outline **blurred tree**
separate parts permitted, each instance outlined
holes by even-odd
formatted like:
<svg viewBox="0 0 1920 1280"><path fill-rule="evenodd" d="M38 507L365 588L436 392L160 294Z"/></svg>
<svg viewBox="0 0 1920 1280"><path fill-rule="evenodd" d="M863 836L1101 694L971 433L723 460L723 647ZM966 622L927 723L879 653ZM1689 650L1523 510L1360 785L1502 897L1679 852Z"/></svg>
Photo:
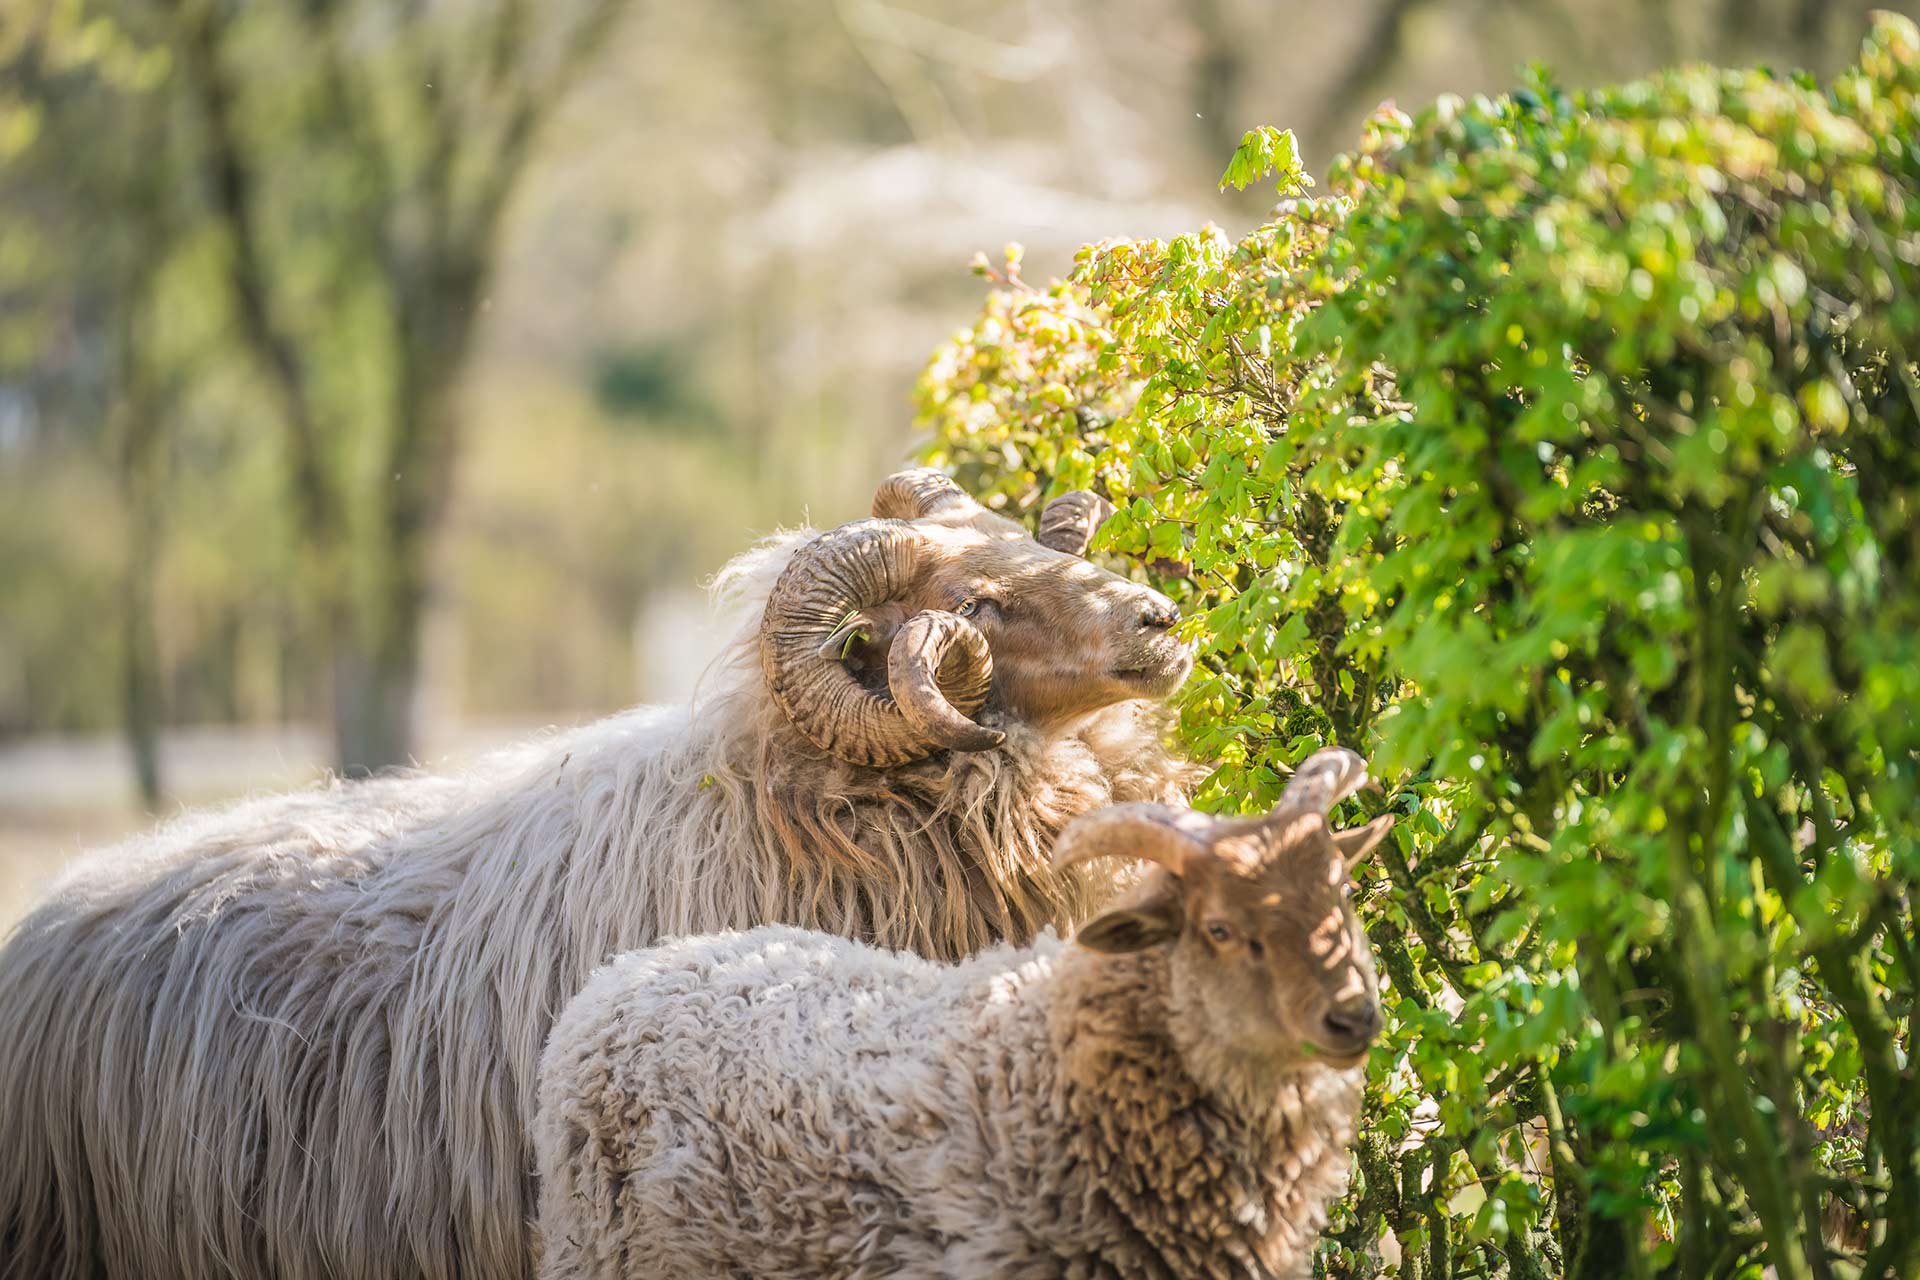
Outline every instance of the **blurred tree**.
<svg viewBox="0 0 1920 1280"><path fill-rule="evenodd" d="M459 381L488 291L498 226L544 115L601 40L621 0L586 0L558 23L546 11L536 28L528 0L472 6L292 3L233 6L209 0L166 0L184 91L198 109L198 155L210 208L226 236L225 273L242 336L273 389L286 439L293 503L309 567L302 580L315 597L331 650L333 714L339 764L350 775L406 762L414 751L413 720L433 536L444 518L460 430Z"/></svg>
<svg viewBox="0 0 1920 1280"><path fill-rule="evenodd" d="M1166 235L1208 220L1250 226L1261 202L1205 190L1231 139L1259 120L1298 122L1309 159L1348 145L1375 99L1500 89L1524 60L1545 57L1582 85L1690 56L1831 66L1852 47L1870 0L1632 0L1625 8L1598 0L1359 0L1329 9L1241 0L752 0L636 7L584 42L605 49L572 92L541 95L516 147L512 85L561 85L567 49L596 22L594 0L513 9L502 0L321 4L313 0L20 0L0 13L0 733L87 731L158 713L169 723L324 719L338 662L341 720L404 717L422 686L424 751L453 743L471 716L572 715L635 699L633 619L657 590L688 588L755 528L849 516L906 445L902 398L916 359L964 308L966 257L1018 237L1041 275L1099 234ZM136 354L161 405L150 440L152 522L124 471L130 426L124 351ZM135 230L157 210L171 222L143 287L120 270ZM266 330L249 323L235 281L244 208ZM311 421L322 539L297 493L299 422ZM226 120L238 188L210 143L209 104ZM152 680L123 669L140 635L151 636ZM461 246L478 246L485 279L460 281ZM155 178L143 189L111 169L138 163ZM481 217L490 182L517 193ZM460 235L437 236L438 210L456 215ZM396 554L392 529L425 529ZM287 369L308 416L288 410ZM121 613L151 607L144 631Z"/></svg>
<svg viewBox="0 0 1920 1280"><path fill-rule="evenodd" d="M162 437L171 394L157 354L142 338L162 271L182 232L169 165L169 119L161 89L168 68L164 51L121 23L83 16L75 5L46 6L28 38L8 50L9 79L20 93L11 105L7 183L33 194L18 204L15 231L36 250L34 265L8 273L16 338L35 350L73 331L97 332L95 351L61 361L43 405L77 423L94 422L126 507L117 597L121 705L139 793L150 808L162 793L157 734L164 702L155 621L154 583L160 535ZM66 234L76 213L100 207L120 210L97 237L78 244Z"/></svg>
<svg viewBox="0 0 1920 1280"><path fill-rule="evenodd" d="M154 245L130 272L114 355L117 387L114 409L120 482L126 505L127 550L121 590L124 721L139 797L149 810L157 808L163 794L159 734L164 715L162 663L157 639L155 594L161 535L164 477L163 435L167 396L161 377L139 342L141 324L150 309L154 283L154 264L161 256ZM155 241L167 235L170 228L157 216L145 228Z"/></svg>
<svg viewBox="0 0 1920 1280"><path fill-rule="evenodd" d="M1398 86L1426 93L1469 88L1469 80L1505 76L1516 66L1544 60L1580 82L1639 73L1651 67L1697 58L1720 63L1776 60L1784 65L1828 73L1844 61L1875 8L1914 8L1878 0L1635 0L1631 5L1574 0L1379 0L1357 12L1350 25L1357 33L1321 91L1305 132L1311 154L1326 155L1345 146L1366 114ZM1463 77L1468 61L1481 70Z"/></svg>

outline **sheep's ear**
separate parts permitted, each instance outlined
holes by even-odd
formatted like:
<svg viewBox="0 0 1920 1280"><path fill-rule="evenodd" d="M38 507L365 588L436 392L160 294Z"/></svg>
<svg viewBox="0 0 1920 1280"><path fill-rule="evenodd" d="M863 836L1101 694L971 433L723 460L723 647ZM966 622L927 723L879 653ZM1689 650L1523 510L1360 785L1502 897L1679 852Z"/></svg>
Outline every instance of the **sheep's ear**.
<svg viewBox="0 0 1920 1280"><path fill-rule="evenodd" d="M1179 934L1183 920L1181 900L1177 893L1166 892L1140 903L1110 911L1086 923L1076 933L1075 942L1096 952L1117 954L1142 951L1171 940Z"/></svg>
<svg viewBox="0 0 1920 1280"><path fill-rule="evenodd" d="M856 646L871 641L877 628L871 610L855 610L846 614L839 623L820 643L816 654L822 659L838 662L845 662Z"/></svg>
<svg viewBox="0 0 1920 1280"><path fill-rule="evenodd" d="M1394 815L1388 814L1377 818L1362 826L1330 833L1331 839L1346 868L1350 871L1386 837L1394 822Z"/></svg>

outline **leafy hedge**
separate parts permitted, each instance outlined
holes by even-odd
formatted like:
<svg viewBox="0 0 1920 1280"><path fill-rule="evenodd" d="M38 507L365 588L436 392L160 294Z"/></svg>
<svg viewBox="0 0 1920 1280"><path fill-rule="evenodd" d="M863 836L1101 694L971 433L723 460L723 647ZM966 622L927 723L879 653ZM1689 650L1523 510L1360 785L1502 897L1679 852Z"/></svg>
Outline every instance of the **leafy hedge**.
<svg viewBox="0 0 1920 1280"><path fill-rule="evenodd" d="M1244 239L1211 228L1166 242L1106 241L1083 250L1069 281L1029 287L1012 251L978 322L936 354L918 393L935 460L1012 510L1069 487L1099 487L1121 506L1103 545L1149 558L1155 582L1185 605L1205 656L1180 708L1183 737L1217 768L1199 798L1206 807L1259 809L1274 800L1290 765L1327 741L1360 746L1391 789L1363 806L1406 814L1363 887L1364 912L1387 979L1390 1028L1373 1064L1355 1183L1320 1260L1326 1275L1639 1277L1920 1275L1920 1087L1913 1060L1920 694L1920 32L1891 17L1878 22L1856 64L1825 87L1760 71L1688 69L1574 98L1541 81L1498 101L1444 99L1413 119L1385 109L1313 199L1287 133L1249 133L1226 180L1276 175L1285 201Z"/></svg>

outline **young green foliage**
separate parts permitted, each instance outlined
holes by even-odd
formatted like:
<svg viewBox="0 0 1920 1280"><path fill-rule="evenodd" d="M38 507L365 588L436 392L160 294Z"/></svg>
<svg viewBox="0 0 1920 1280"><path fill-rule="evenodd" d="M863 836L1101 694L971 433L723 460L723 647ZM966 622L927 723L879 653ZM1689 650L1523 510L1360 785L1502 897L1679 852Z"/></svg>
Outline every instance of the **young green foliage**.
<svg viewBox="0 0 1920 1280"><path fill-rule="evenodd" d="M1573 99L1542 78L1502 100L1444 99L1414 118L1384 110L1332 172L1330 198L1290 200L1239 241L1213 228L1164 242L1105 241L1082 251L1071 279L1037 290L1008 272L979 322L939 352L919 391L933 459L1009 510L1091 484L1120 507L1096 545L1146 557L1157 584L1180 602L1204 657L1181 702L1181 734L1214 769L1197 801L1214 810L1270 806L1292 764L1331 741L1360 747L1394 785L1381 805L1405 814L1361 892L1393 1019L1374 1067L1354 1189L1321 1258L1326 1274L1423 1276L1912 1276L1920 1265L1920 1085L1912 1060L1920 733L1920 130L1920 35L1888 17L1833 84L1695 67ZM1253 131L1226 172L1233 186L1296 163L1281 133Z"/></svg>

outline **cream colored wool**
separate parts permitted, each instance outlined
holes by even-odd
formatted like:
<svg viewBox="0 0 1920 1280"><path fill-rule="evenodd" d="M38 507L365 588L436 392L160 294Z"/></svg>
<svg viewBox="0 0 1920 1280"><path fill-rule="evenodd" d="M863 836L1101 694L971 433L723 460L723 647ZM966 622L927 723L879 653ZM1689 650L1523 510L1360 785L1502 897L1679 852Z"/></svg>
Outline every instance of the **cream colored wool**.
<svg viewBox="0 0 1920 1280"><path fill-rule="evenodd" d="M1025 949L1003 947L952 967L787 927L676 941L620 958L600 971L557 1021L543 1063L536 1125L545 1280L912 1278L1304 1277L1330 1202L1343 1192L1364 1072L1302 1062L1279 1068L1222 1059L1211 1040L1173 1011L1166 949L1105 956L1048 937Z"/></svg>
<svg viewBox="0 0 1920 1280"><path fill-rule="evenodd" d="M1105 890L1098 879L1050 871L1052 842L1068 818L1121 797L1177 795L1187 768L1165 752L1158 710L1122 703L1051 735L1009 722L1005 746L876 772L829 759L796 733L766 696L756 636L758 606L804 531L774 540L735 564L728 581L753 615L693 709L636 711L490 759L461 777L414 776L326 787L189 816L78 865L0 948L0 1277L278 1277L290 1280L522 1277L531 1269L532 1155L528 1135L538 1057L553 1016L606 957L671 934L785 921L950 958L1082 918Z"/></svg>

